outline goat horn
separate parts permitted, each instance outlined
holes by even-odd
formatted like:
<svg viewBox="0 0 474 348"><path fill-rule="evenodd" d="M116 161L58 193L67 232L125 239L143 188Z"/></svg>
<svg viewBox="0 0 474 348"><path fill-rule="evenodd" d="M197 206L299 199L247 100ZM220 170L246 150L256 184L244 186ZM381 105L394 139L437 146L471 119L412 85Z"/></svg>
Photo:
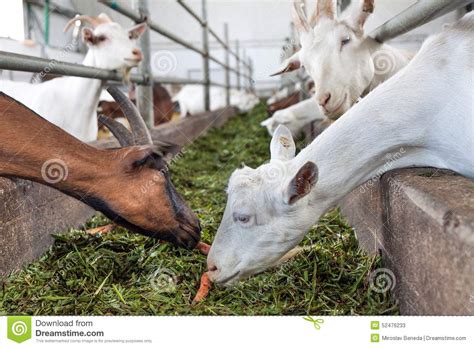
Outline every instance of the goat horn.
<svg viewBox="0 0 474 348"><path fill-rule="evenodd" d="M110 18L107 16L108 17L101 16L97 17L93 17L86 15L76 15L75 17L70 20L69 21L66 25L64 29L64 32L68 31L75 23L78 20L89 23L90 24L94 27L96 27L101 24L111 22Z"/></svg>
<svg viewBox="0 0 474 348"><path fill-rule="evenodd" d="M152 145L153 143L151 136L144 121L137 108L117 86L110 86L106 89L109 93L119 105L130 124L132 132L132 136L136 145Z"/></svg>
<svg viewBox="0 0 474 348"><path fill-rule="evenodd" d="M100 124L106 126L116 138L122 147L132 146L135 145L132 135L126 127L120 123L113 119L102 114L99 114L98 118Z"/></svg>

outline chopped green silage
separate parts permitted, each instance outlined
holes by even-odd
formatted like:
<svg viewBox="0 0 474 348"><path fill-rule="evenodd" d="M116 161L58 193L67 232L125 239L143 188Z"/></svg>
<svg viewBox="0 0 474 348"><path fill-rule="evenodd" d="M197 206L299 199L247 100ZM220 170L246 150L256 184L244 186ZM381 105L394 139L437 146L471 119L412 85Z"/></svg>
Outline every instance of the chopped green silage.
<svg viewBox="0 0 474 348"><path fill-rule="evenodd" d="M196 251L181 250L119 228L104 236L92 236L81 230L55 236L55 243L41 259L2 280L0 291L0 314L57 315L184 315L192 314L223 315L364 315L398 314L397 306L389 293L381 294L371 290L368 281L370 273L380 265L379 258L370 257L359 249L352 229L342 220L338 211L332 211L322 218L317 227L313 228L303 242L307 250L278 268L266 272L230 288L214 288L207 299L195 306L191 303L199 285L199 280L206 267L205 257ZM268 159L269 137L259 123L266 116L263 105L249 113L232 119L221 129L213 130L185 149L184 155L172 164L173 182L202 220L204 242L211 242L222 215L226 199L224 190L230 173L243 163L255 167ZM107 224L107 220L99 214L87 224L89 228Z"/></svg>

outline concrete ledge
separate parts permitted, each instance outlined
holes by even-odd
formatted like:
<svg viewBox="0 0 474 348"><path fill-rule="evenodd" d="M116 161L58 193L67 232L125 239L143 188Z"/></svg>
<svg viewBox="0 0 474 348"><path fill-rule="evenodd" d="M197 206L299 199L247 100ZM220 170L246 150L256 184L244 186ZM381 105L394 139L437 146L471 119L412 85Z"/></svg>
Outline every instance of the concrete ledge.
<svg viewBox="0 0 474 348"><path fill-rule="evenodd" d="M396 279L395 296L399 301L401 313L411 315L474 315L474 182L452 172L430 168L414 169L396 170L385 174L377 184L365 190L361 190L362 186L356 189L341 202L342 214L346 216L355 230L361 246L370 253L381 253L385 267L393 271Z"/></svg>
<svg viewBox="0 0 474 348"><path fill-rule="evenodd" d="M78 227L94 214L93 210L84 204L63 194L56 190L40 184L20 179L9 179L0 177L0 275L4 275L39 257L51 244L53 240L50 234L63 232L72 227Z"/></svg>
<svg viewBox="0 0 474 348"><path fill-rule="evenodd" d="M92 209L80 202L53 189L43 185L20 179L9 179L0 177L0 275L5 275L42 255L51 244L53 240L50 234L66 232L70 228L79 227L95 214ZM171 142L184 146L213 127L220 127L230 118L237 114L237 110L232 107L188 117L173 123L161 125L152 130L152 139ZM99 147L108 147L119 146L115 140L97 141L93 145Z"/></svg>
<svg viewBox="0 0 474 348"><path fill-rule="evenodd" d="M393 170L378 179L370 181L355 189L340 202L342 212L356 232L360 247L372 254L381 253L384 267L389 269L395 274L395 284L394 293L399 303L401 313L407 315L474 315L474 181L470 180L450 171L428 168ZM313 139L323 130L317 121L312 127L306 127L305 133L308 139Z"/></svg>

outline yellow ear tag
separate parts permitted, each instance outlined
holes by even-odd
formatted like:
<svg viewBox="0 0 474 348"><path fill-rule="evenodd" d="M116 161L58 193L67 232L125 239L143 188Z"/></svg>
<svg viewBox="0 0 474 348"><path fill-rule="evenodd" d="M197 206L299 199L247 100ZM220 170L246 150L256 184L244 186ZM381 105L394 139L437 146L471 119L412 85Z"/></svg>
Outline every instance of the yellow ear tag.
<svg viewBox="0 0 474 348"><path fill-rule="evenodd" d="M281 136L279 139L280 142L283 147L288 148L290 147L290 141L287 137Z"/></svg>

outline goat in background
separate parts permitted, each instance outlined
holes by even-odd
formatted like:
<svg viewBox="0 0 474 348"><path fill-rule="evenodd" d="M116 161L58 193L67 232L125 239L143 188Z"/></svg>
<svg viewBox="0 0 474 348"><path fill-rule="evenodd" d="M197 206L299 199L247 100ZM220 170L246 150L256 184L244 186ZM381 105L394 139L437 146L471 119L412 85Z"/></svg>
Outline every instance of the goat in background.
<svg viewBox="0 0 474 348"><path fill-rule="evenodd" d="M37 113L80 140L89 142L97 139L98 129L96 110L104 82L100 80L65 76L37 84L0 80L0 91L23 103ZM136 46L137 38L146 30L146 24L142 23L127 30L123 29L119 24L114 22L105 14L101 14L97 17L81 16L71 19L65 28L65 32L79 20L89 23L93 28L86 27L82 29L82 40L88 45L88 51L82 63L83 65L106 69L121 69L127 71L139 64L142 59L142 53Z"/></svg>

